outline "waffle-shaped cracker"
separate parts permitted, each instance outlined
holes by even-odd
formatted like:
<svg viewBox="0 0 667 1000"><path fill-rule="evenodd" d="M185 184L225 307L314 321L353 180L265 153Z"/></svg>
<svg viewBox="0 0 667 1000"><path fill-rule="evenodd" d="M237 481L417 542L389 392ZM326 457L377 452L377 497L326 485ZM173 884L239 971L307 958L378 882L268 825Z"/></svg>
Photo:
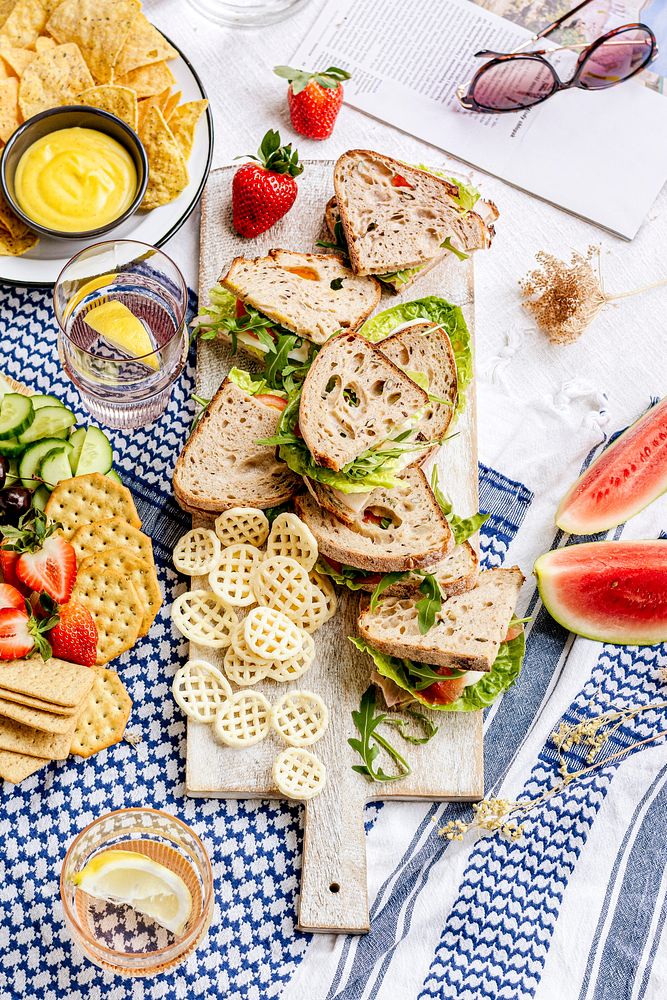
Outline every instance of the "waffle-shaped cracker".
<svg viewBox="0 0 667 1000"><path fill-rule="evenodd" d="M175 700L185 715L197 722L207 724L214 721L217 710L232 693L232 689L219 669L204 660L190 660L177 671L173 681L172 690Z"/></svg>
<svg viewBox="0 0 667 1000"><path fill-rule="evenodd" d="M304 609L304 613L298 624L306 631L312 633L318 629L335 614L337 607L337 600L335 590L329 578L312 571L309 575L311 587L311 603Z"/></svg>
<svg viewBox="0 0 667 1000"><path fill-rule="evenodd" d="M225 745L242 748L256 744L268 735L270 728L271 706L267 699L259 692L250 690L243 690L235 693L217 711L214 726L214 732L217 739Z"/></svg>
<svg viewBox="0 0 667 1000"><path fill-rule="evenodd" d="M258 547L264 544L269 533L269 521L262 510L250 507L235 507L221 513L215 520L215 532L223 547L241 543L245 543Z"/></svg>
<svg viewBox="0 0 667 1000"><path fill-rule="evenodd" d="M267 541L266 558L278 555L290 557L302 565L308 571L312 570L317 560L318 554L318 548L316 540L309 528L293 513L288 512L279 515L273 523Z"/></svg>
<svg viewBox="0 0 667 1000"><path fill-rule="evenodd" d="M178 541L173 551L173 562L176 569L185 575L192 577L202 576L208 574L216 564L221 552L221 548L219 540L214 532L208 528L196 527L185 533Z"/></svg>
<svg viewBox="0 0 667 1000"><path fill-rule="evenodd" d="M271 665L266 661L260 663L259 658L250 661L241 657L231 644L225 653L224 668L227 678L239 687L251 687L265 678L268 674Z"/></svg>
<svg viewBox="0 0 667 1000"><path fill-rule="evenodd" d="M289 747L275 757L272 772L273 779L278 790L288 798L298 800L307 800L313 798L322 792L326 784L327 777L325 765L310 751L302 747Z"/></svg>
<svg viewBox="0 0 667 1000"><path fill-rule="evenodd" d="M312 589L307 570L293 558L286 556L268 556L256 567L253 577L253 586L256 597L260 604L280 611L299 625L308 616L312 598Z"/></svg>
<svg viewBox="0 0 667 1000"><path fill-rule="evenodd" d="M247 607L257 602L252 584L253 576L261 561L261 552L251 544L238 543L225 547L216 563L209 573L208 579L211 590L228 605L239 607Z"/></svg>
<svg viewBox="0 0 667 1000"><path fill-rule="evenodd" d="M252 653L271 661L283 662L297 655L303 647L302 631L288 618L280 612L270 608L260 607L252 609L243 624L245 642Z"/></svg>
<svg viewBox="0 0 667 1000"><path fill-rule="evenodd" d="M232 630L238 622L234 610L228 607L212 591L202 590L194 590L185 593L176 598L172 606L172 620L181 633L189 640L207 648L226 648L230 643Z"/></svg>
<svg viewBox="0 0 667 1000"><path fill-rule="evenodd" d="M271 725L289 746L302 747L313 745L323 736L329 722L329 713L326 705L319 695L306 691L292 691L282 695L272 708Z"/></svg>
<svg viewBox="0 0 667 1000"><path fill-rule="evenodd" d="M295 656L283 662L273 662L270 666L266 676L277 682L289 682L299 678L305 674L312 664L315 654L314 640L310 634L302 632L303 649Z"/></svg>

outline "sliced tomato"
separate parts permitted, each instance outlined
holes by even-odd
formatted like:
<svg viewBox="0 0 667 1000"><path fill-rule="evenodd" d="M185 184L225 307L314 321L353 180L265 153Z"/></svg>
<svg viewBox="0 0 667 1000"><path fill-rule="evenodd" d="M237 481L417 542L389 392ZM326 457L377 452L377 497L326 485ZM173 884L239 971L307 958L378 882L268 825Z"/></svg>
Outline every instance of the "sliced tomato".
<svg viewBox="0 0 667 1000"><path fill-rule="evenodd" d="M326 559L326 563L333 569L338 573L341 573L343 564L327 556Z"/></svg>
<svg viewBox="0 0 667 1000"><path fill-rule="evenodd" d="M402 175L396 173L393 177L391 182L394 187L405 187L413 189L413 185Z"/></svg>
<svg viewBox="0 0 667 1000"><path fill-rule="evenodd" d="M364 577L359 578L357 582L364 585L369 585L376 586L383 579L383 574L370 574Z"/></svg>
<svg viewBox="0 0 667 1000"><path fill-rule="evenodd" d="M509 627L503 641L506 642L510 642L516 638L522 633L523 629L523 623L519 623Z"/></svg>
<svg viewBox="0 0 667 1000"><path fill-rule="evenodd" d="M380 525L383 517L370 510L365 510L363 517L364 522L371 522Z"/></svg>
<svg viewBox="0 0 667 1000"><path fill-rule="evenodd" d="M458 677L449 677L451 671L446 667L437 668L436 672L443 675L444 678L450 678L433 684L419 692L419 697L430 704L447 704L451 703L457 699L465 686L466 679L465 675Z"/></svg>
<svg viewBox="0 0 667 1000"><path fill-rule="evenodd" d="M240 318L248 314L244 304L242 300L236 299L236 318Z"/></svg>
<svg viewBox="0 0 667 1000"><path fill-rule="evenodd" d="M287 405L287 400L279 396L267 393L256 394L254 398L265 405L273 407L281 411L285 409Z"/></svg>

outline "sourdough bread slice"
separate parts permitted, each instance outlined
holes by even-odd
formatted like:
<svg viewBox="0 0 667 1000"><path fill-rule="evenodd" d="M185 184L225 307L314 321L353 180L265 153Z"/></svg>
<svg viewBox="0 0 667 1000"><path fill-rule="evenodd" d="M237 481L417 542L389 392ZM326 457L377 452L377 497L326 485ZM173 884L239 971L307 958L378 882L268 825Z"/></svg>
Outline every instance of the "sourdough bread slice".
<svg viewBox="0 0 667 1000"><path fill-rule="evenodd" d="M220 283L235 296L292 332L319 345L340 330L356 330L371 313L379 302L381 290L375 279L355 275L336 254L309 254L278 249L271 250L267 256L250 259L236 257L225 275L221 276Z"/></svg>
<svg viewBox="0 0 667 1000"><path fill-rule="evenodd" d="M314 459L319 464L338 471L369 449L378 447L404 430L429 403L427 394L363 337L353 334L341 334L328 342L316 356L304 381L299 410L299 428L304 440Z"/></svg>
<svg viewBox="0 0 667 1000"><path fill-rule="evenodd" d="M424 374L428 380L428 393L445 401L430 400L418 426L424 441L439 441L443 438L452 419L457 400L458 382L456 363L449 336L440 326L432 323L414 324L388 337L377 345L384 355L409 375L414 372Z"/></svg>
<svg viewBox="0 0 667 1000"><path fill-rule="evenodd" d="M424 636L420 633L415 599L395 598L382 599L374 611L367 608L358 619L359 633L375 648L390 655L452 669L489 671L497 656L499 647L505 636L524 578L518 566L507 569L495 569L481 572L473 589L445 600L433 626Z"/></svg>
<svg viewBox="0 0 667 1000"><path fill-rule="evenodd" d="M197 512L217 513L234 506L272 507L290 499L300 485L300 479L275 457L275 449L258 445L257 440L275 435L281 414L279 410L265 405L243 391L233 383L225 380L213 398L177 460L173 478L174 495L184 509Z"/></svg>
<svg viewBox="0 0 667 1000"><path fill-rule="evenodd" d="M439 560L454 547L452 532L421 469L415 468L406 471L392 490L378 489L365 496L364 506L352 525L345 524L320 507L308 493L295 498L295 509L317 540L319 552L341 563L372 572L404 571L421 567ZM381 527L380 519L387 519L392 523L387 527Z"/></svg>
<svg viewBox="0 0 667 1000"><path fill-rule="evenodd" d="M351 266L356 274L365 275L397 270L418 265L431 260L442 252L444 243L448 238L455 249L467 253L490 246L494 229L475 211L462 212L456 200L458 188L449 181L370 150L353 150L343 154L334 167L334 186L337 206L345 232ZM408 185L395 186L397 176L406 181Z"/></svg>

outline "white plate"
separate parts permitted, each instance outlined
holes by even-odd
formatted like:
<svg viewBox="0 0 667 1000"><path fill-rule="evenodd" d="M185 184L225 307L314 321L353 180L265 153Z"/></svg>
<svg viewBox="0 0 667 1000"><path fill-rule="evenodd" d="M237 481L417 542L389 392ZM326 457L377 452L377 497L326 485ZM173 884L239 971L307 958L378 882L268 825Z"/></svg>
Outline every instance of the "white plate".
<svg viewBox="0 0 667 1000"><path fill-rule="evenodd" d="M68 260L87 245L111 239L131 239L160 247L181 227L197 205L210 170L213 148L213 121L210 107L197 124L193 148L188 164L190 179L189 184L177 199L170 203L145 213L137 213L116 229L94 240L82 241L63 241L41 237L36 247L20 257L0 256L0 282L20 286L52 286ZM182 102L200 99L207 97L200 79L183 53L179 51L179 57L168 63L176 80L175 89L182 91Z"/></svg>

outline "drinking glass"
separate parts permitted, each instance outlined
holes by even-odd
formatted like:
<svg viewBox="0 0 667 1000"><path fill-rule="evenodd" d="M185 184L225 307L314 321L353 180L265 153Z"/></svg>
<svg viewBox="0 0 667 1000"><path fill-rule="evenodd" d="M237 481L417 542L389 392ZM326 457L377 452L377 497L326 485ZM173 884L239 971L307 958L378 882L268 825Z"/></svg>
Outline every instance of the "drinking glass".
<svg viewBox="0 0 667 1000"><path fill-rule="evenodd" d="M78 834L67 851L61 872L60 889L66 926L75 943L95 965L123 976L146 976L160 974L184 961L204 940L212 917L214 902L212 867L206 851L198 836L185 824L173 816L150 807L123 809L103 815ZM107 902L90 896L73 884L72 879L96 854L109 849L134 851L158 862L180 876L190 891L193 904L192 914L182 934L178 936L126 905Z"/></svg>
<svg viewBox="0 0 667 1000"><path fill-rule="evenodd" d="M61 364L76 387L86 408L100 423L116 428L134 428L153 423L165 409L175 383L184 367L188 350L188 334L186 326L187 287L182 274L170 258L155 248L135 241L115 240L92 245L74 256L61 271L54 289L55 312L59 327L58 345ZM115 301L125 306L140 323L140 332L147 337L151 350L138 356L121 343L87 325L86 316L91 309Z"/></svg>
<svg viewBox="0 0 667 1000"><path fill-rule="evenodd" d="M261 26L276 22L289 16L301 9L310 0L189 0L193 8L209 20L219 24L240 27L246 27Z"/></svg>

